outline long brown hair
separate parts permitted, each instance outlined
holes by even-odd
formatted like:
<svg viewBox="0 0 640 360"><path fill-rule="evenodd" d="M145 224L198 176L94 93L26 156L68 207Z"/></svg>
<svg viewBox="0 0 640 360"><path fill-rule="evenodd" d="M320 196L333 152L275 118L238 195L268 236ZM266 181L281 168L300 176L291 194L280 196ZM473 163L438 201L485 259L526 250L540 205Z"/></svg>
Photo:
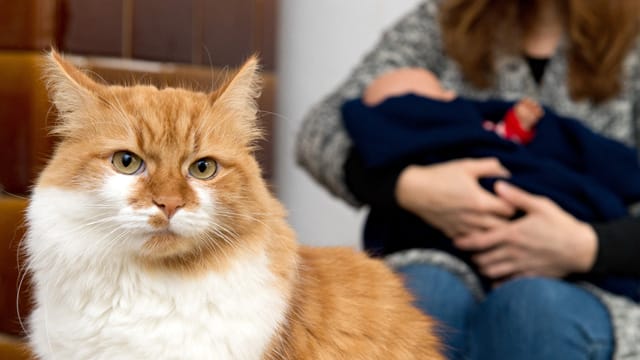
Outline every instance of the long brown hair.
<svg viewBox="0 0 640 360"><path fill-rule="evenodd" d="M622 68L624 59L634 44L640 29L640 0L556 0L560 10L568 41L568 85L571 97L575 100L589 99L595 102L602 102L617 94L621 88ZM494 61L498 53L521 53L523 34L533 25L532 14L538 4L536 0L447 0L442 4L441 21L444 45L447 52L459 65L464 76L475 86L482 88L489 87L495 70Z"/></svg>

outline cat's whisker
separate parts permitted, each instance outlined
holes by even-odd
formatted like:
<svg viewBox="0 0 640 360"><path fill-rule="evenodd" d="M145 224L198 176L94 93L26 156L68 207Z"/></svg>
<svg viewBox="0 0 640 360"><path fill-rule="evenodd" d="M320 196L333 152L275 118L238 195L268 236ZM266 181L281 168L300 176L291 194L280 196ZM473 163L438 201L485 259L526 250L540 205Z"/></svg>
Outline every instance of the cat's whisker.
<svg viewBox="0 0 640 360"><path fill-rule="evenodd" d="M251 216L255 215L267 217L273 217L274 215L270 213L267 213L253 212L250 214L232 211L233 210L223 209L219 209L216 209L216 213L226 214L236 216Z"/></svg>
<svg viewBox="0 0 640 360"><path fill-rule="evenodd" d="M108 224L112 224L112 220L118 219L116 216L105 217L101 217L96 220L81 224L73 228L67 230L67 235L74 235L80 231L85 231L83 232L95 230L99 228L99 225ZM116 223L112 226L118 226ZM84 233L82 232L79 234L84 235Z"/></svg>
<svg viewBox="0 0 640 360"><path fill-rule="evenodd" d="M232 240L225 232L224 229L221 229L217 227L212 227L211 230L216 236L216 239L220 239L228 245L232 246L236 246ZM210 239L214 241L216 240L214 239Z"/></svg>
<svg viewBox="0 0 640 360"><path fill-rule="evenodd" d="M111 251L114 247L122 245L118 242L123 238L129 233L125 231L122 231L114 237L111 237L109 241L107 243L105 247L107 249L106 253L114 253ZM118 229L121 230L123 229ZM114 232L110 233L111 234Z"/></svg>
<svg viewBox="0 0 640 360"><path fill-rule="evenodd" d="M40 263L40 260L48 256L48 252L38 252L30 251L28 257L27 257L25 266L28 270L29 269L33 270L34 266L31 264L35 264ZM81 236L83 236L87 234L86 230L85 232L78 234ZM66 235L69 236L69 234Z"/></svg>
<svg viewBox="0 0 640 360"><path fill-rule="evenodd" d="M215 236L215 238L208 237L207 241L205 243L215 246L219 248L224 252L223 248L218 246L218 240L220 240L228 247L233 250L239 250L239 245L234 239L238 236L232 233L233 238L230 237L228 233L231 232L227 229L214 226L210 228Z"/></svg>
<svg viewBox="0 0 640 360"><path fill-rule="evenodd" d="M236 237L238 236L237 232L233 229L227 227L221 223L219 222L212 222L211 225L215 228L222 231L223 232L228 233L233 236Z"/></svg>
<svg viewBox="0 0 640 360"><path fill-rule="evenodd" d="M227 252L224 247L219 245L217 241L206 235L202 235L198 237L198 239L202 245L204 243L204 247L209 250L210 253L215 253L217 257L221 257L225 259L225 260L229 260L229 256ZM198 247L198 251L203 254L203 249L200 247Z"/></svg>
<svg viewBox="0 0 640 360"><path fill-rule="evenodd" d="M19 324L21 329L24 333L27 333L27 330L22 319L20 308L20 294L25 280L27 275L28 275L28 271L26 267L21 267L23 268L19 268L19 281L17 286L16 299L16 311L18 319Z"/></svg>
<svg viewBox="0 0 640 360"><path fill-rule="evenodd" d="M51 342L50 329L49 323L48 318L49 320L48 311L49 313L48 305L47 307L46 304L43 306L44 318L45 338L46 338L48 348L50 353L53 353L53 347ZM47 287L47 292L49 292L50 284L46 284L45 286Z"/></svg>
<svg viewBox="0 0 640 360"><path fill-rule="evenodd" d="M254 216L247 214L231 212L218 211L216 212L218 215L222 215L222 217L226 217L232 219L236 219L239 217L245 218L251 221L257 222L258 223L268 228L269 228L269 226L265 221L258 218Z"/></svg>
<svg viewBox="0 0 640 360"><path fill-rule="evenodd" d="M106 234L102 237L101 241L106 239L108 238L109 240L105 246L106 250L111 250L111 248L116 246L119 245L118 243L124 236L129 234L129 232L124 229L120 227L114 227L110 232ZM111 236L117 231L121 231L115 236ZM112 253L109 251L107 251L107 253Z"/></svg>
<svg viewBox="0 0 640 360"><path fill-rule="evenodd" d="M278 121L283 120L289 122L291 121L291 119L284 115L285 114L270 111L264 110L259 110L258 114L259 113L261 115L270 115L275 117Z"/></svg>
<svg viewBox="0 0 640 360"><path fill-rule="evenodd" d="M202 47L206 53L209 64L211 81L211 87L208 91L214 91L215 87L215 77L213 63L210 52L208 48L209 47L204 44L203 43Z"/></svg>

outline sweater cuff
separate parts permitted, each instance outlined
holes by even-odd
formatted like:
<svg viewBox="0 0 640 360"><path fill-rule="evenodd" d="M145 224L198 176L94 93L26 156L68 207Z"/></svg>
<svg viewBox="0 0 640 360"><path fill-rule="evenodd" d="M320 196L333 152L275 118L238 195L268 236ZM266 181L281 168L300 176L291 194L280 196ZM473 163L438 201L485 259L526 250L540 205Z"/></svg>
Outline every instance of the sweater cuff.
<svg viewBox="0 0 640 360"><path fill-rule="evenodd" d="M597 252L595 261L592 268L590 272L594 274L606 274L609 269L609 265L614 261L614 257L612 253L608 247L603 245L602 238L611 238L614 231L606 224L591 224L596 234L597 240Z"/></svg>
<svg viewBox="0 0 640 360"><path fill-rule="evenodd" d="M590 273L604 275L640 276L640 267L638 263L637 257L640 252L640 218L636 217L630 217L610 222L591 224L597 236L598 248L596 259Z"/></svg>

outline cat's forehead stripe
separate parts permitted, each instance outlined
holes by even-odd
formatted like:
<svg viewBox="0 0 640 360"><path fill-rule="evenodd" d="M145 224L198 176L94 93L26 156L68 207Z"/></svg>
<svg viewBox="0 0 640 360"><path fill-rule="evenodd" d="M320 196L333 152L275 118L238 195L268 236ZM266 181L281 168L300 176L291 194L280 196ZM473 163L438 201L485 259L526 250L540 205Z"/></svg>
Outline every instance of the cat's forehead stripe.
<svg viewBox="0 0 640 360"><path fill-rule="evenodd" d="M130 121L135 131L137 145L142 149L171 146L189 145L194 146L194 142L201 138L196 136L205 103L193 100L175 91L168 93L156 90L142 95L129 94L122 94L126 101L127 111L131 117Z"/></svg>

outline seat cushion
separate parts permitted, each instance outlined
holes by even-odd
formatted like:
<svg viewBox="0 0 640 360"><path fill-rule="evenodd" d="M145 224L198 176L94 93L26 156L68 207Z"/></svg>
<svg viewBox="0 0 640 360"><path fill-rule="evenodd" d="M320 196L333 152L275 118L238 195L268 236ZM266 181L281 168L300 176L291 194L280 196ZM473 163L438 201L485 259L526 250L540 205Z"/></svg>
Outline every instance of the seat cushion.
<svg viewBox="0 0 640 360"><path fill-rule="evenodd" d="M20 282L20 271L19 266L24 267L24 258L18 256L18 250L25 230L24 221L24 213L27 201L23 199L4 195L0 195L0 333L10 334L20 336L23 332L17 313L17 305L19 305L21 316L24 320L30 308L28 292L29 288L28 281L21 284L19 302L17 303L18 286ZM5 359L1 355L0 359Z"/></svg>

